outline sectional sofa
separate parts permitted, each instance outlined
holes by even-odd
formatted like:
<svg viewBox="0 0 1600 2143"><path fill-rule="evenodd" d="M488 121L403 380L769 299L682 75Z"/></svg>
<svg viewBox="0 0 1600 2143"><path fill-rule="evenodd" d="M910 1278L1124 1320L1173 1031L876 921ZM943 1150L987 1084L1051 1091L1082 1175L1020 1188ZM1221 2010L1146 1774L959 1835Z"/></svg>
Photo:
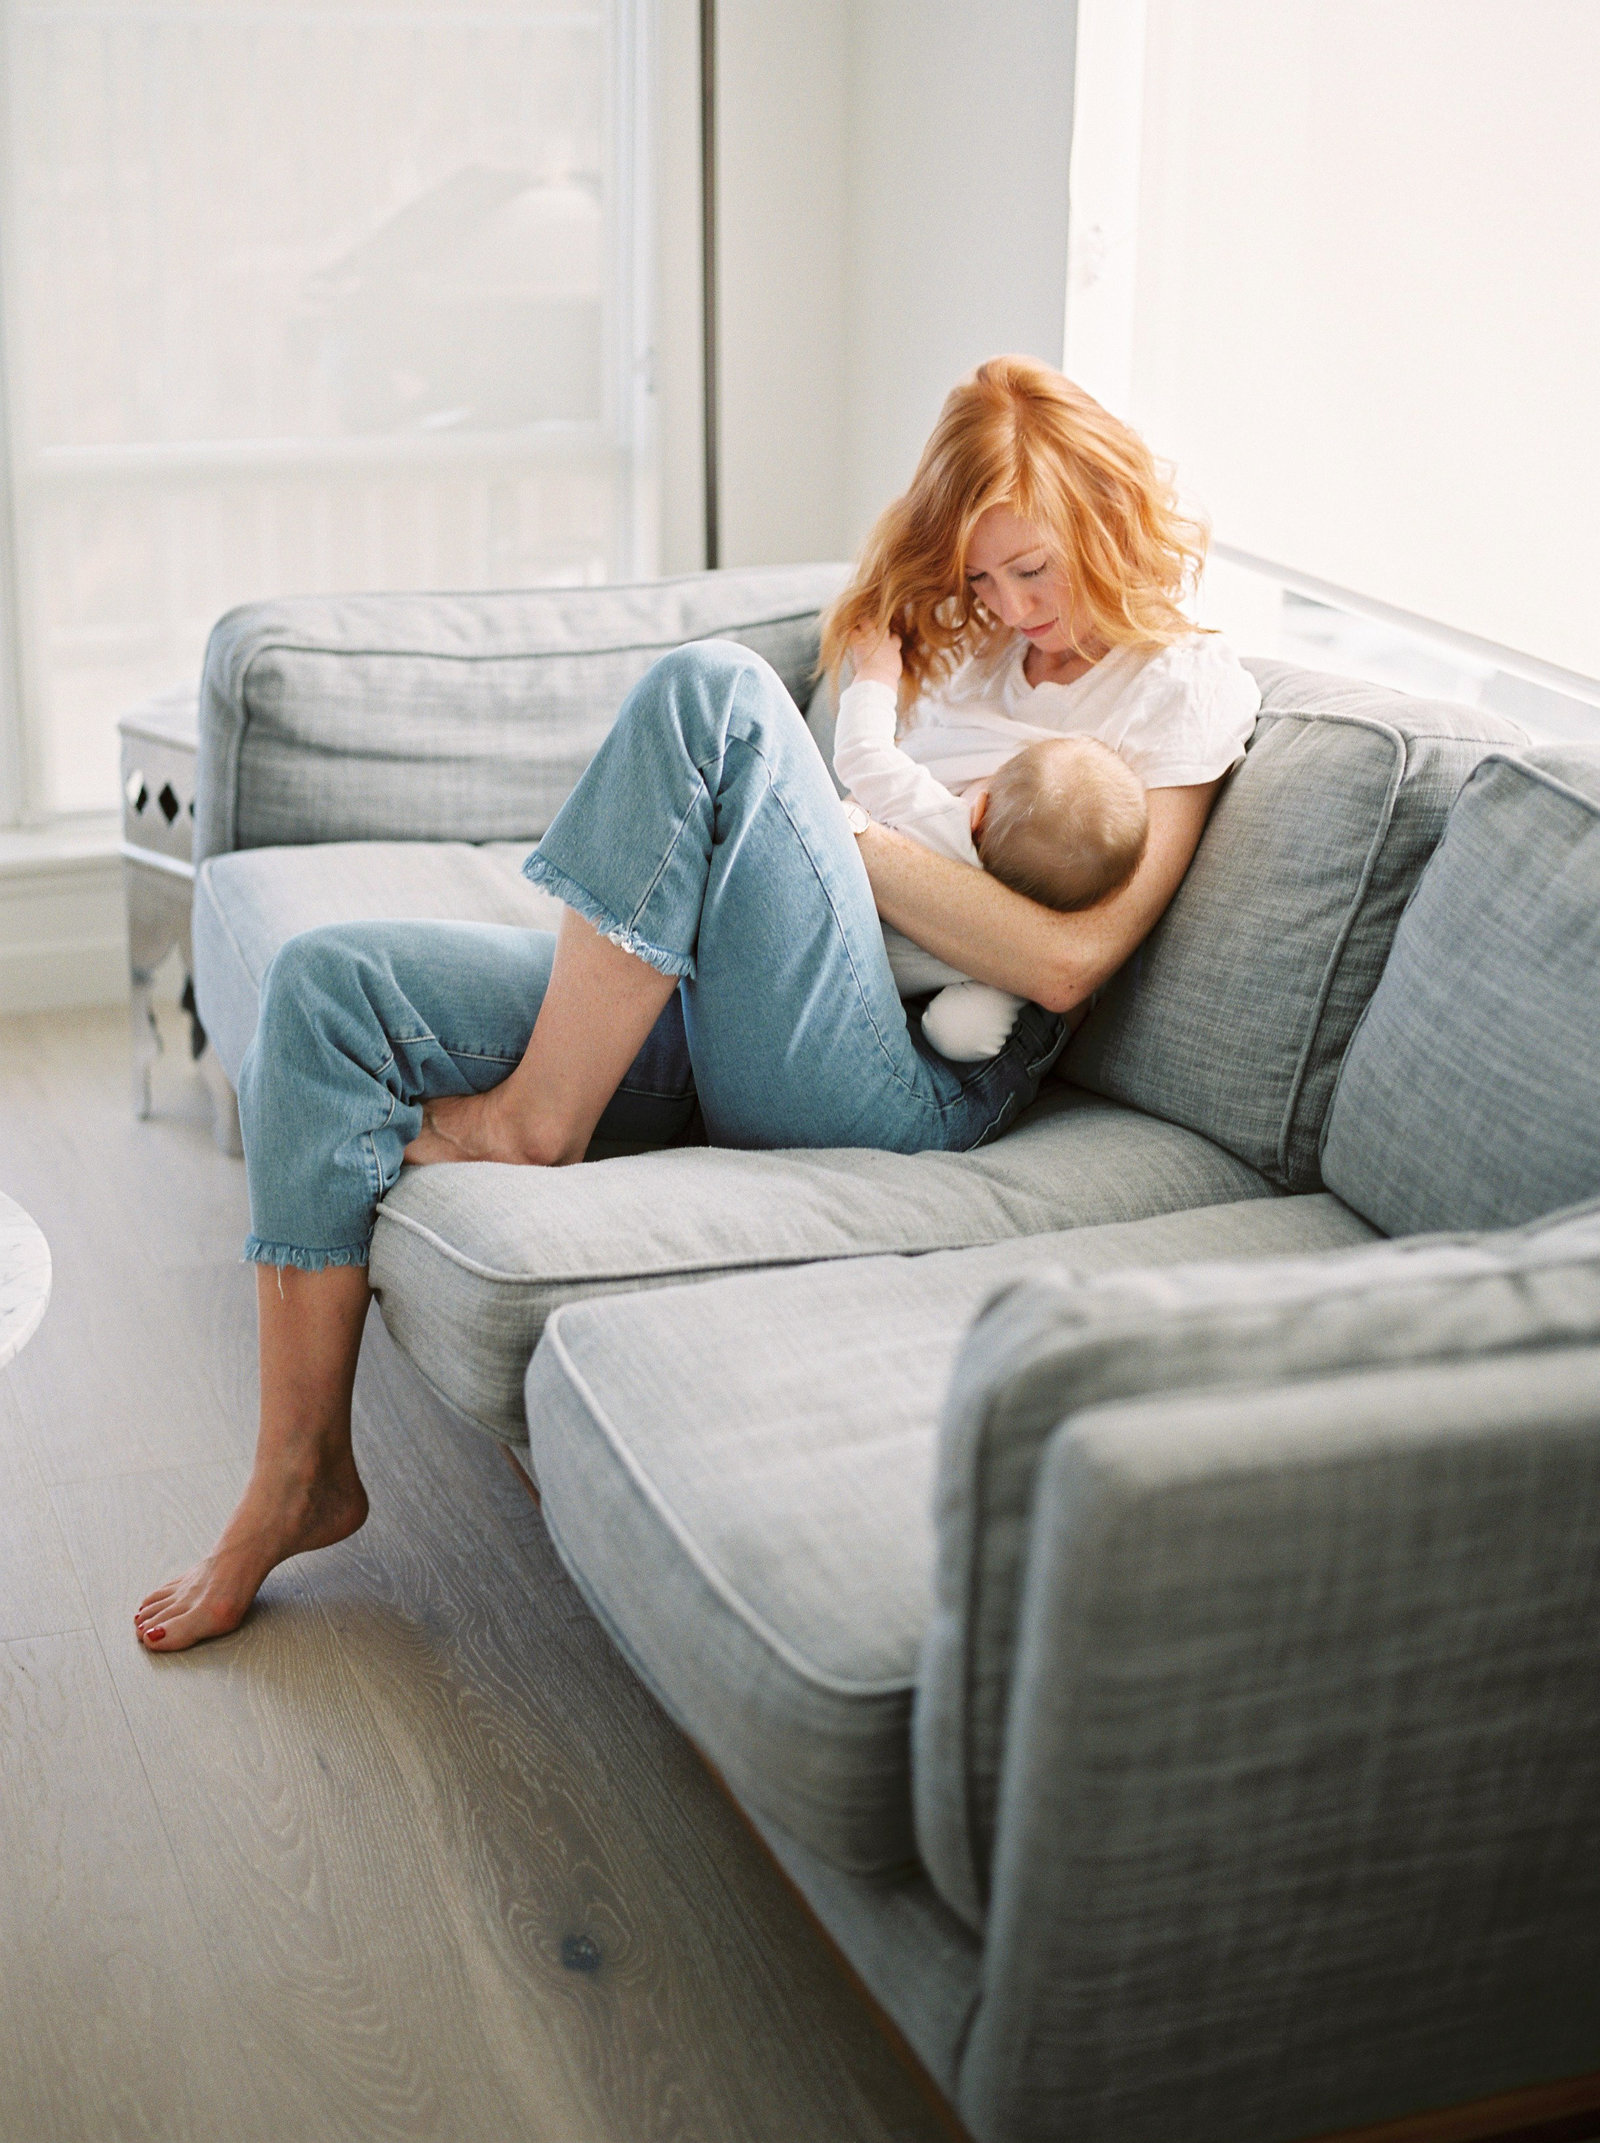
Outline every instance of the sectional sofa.
<svg viewBox="0 0 1600 2143"><path fill-rule="evenodd" d="M975 2136L987 2143L1263 2143L1389 2120L1600 2068L1600 753L1539 750L1492 716L1261 662L1262 717L1168 916L1092 1009L1035 1109L999 1143L968 1155L727 1151L685 1141L552 1174L486 1165L407 1172L380 1211L370 1273L391 1333L453 1408L524 1452L560 1555L621 1651L706 1754ZM202 693L194 937L200 1015L235 1078L269 958L298 929L358 916L437 915L547 928L552 909L516 871L648 662L683 639L731 636L772 662L827 750L828 694L813 687L818 615L840 567L719 574L616 590L283 602L233 612L212 636ZM893 949L905 995L939 980L903 941Z"/></svg>

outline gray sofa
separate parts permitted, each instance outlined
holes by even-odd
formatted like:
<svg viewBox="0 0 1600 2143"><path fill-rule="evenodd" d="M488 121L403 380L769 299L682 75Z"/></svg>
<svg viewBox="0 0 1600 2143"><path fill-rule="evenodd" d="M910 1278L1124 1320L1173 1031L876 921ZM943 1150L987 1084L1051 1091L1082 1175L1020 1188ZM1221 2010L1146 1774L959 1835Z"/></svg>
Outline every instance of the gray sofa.
<svg viewBox="0 0 1600 2143"><path fill-rule="evenodd" d="M1262 718L1168 916L1093 1008L1036 1108L1000 1143L968 1155L720 1151L692 1142L552 1174L484 1165L406 1173L381 1209L370 1268L384 1319L426 1379L467 1418L526 1451L556 1546L615 1643L705 1752L963 2118L983 2142L1262 2143L1393 2118L1600 2068L1600 754L1536 751L1494 717L1261 662ZM281 603L234 612L213 635L202 697L194 943L200 1015L235 1078L268 959L299 928L360 915L451 915L543 928L551 910L516 872L633 680L664 647L716 633L769 658L827 746L827 694L811 692L818 612L841 568L714 574L627 590ZM934 984L898 946L903 992Z"/></svg>

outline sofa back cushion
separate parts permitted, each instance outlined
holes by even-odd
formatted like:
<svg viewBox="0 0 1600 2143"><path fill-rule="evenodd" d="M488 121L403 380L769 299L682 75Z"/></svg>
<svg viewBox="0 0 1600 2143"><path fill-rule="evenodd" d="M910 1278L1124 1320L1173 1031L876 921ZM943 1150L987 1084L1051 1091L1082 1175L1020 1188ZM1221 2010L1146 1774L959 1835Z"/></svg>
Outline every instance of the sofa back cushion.
<svg viewBox="0 0 1600 2143"><path fill-rule="evenodd" d="M807 703L820 644L818 611L842 586L848 567L819 565L717 572L639 585L462 595L411 594L294 599L246 606L225 616L211 634L201 693L194 860L238 848L358 839L537 839L602 741L626 693L662 653L696 638L725 637L751 647L773 665L799 706Z"/></svg>
<svg viewBox="0 0 1600 2143"><path fill-rule="evenodd" d="M1469 782L1397 932L1387 968L1348 1053L1329 1111L1321 1167L1330 1188L1385 1233L1511 1225L1600 1194L1600 754L1558 749L1487 758Z"/></svg>
<svg viewBox="0 0 1600 2143"><path fill-rule="evenodd" d="M1200 1131L1290 1189L1317 1188L1319 1136L1341 1059L1384 965L1399 916L1464 780L1494 743L1521 742L1521 731L1494 716L1267 662L1254 662L1263 707L1245 764L1225 786L1185 881L1156 930L1101 994L1062 1061L1061 1073L1076 1083Z"/></svg>
<svg viewBox="0 0 1600 2143"><path fill-rule="evenodd" d="M924 1642L913 1716L913 1796L918 1848L934 1882L955 1912L981 1933L987 1912L1013 1675L1026 1613L1026 1573L1040 1545L1032 1536L1036 1484L1048 1447L1090 1409L1151 1395L1258 1390L1355 1371L1480 1359L1526 1350L1600 1346L1600 1205L1500 1236L1374 1244L1321 1256L1261 1264L1221 1263L1089 1276L1046 1272L998 1295L974 1327L959 1358L940 1427L935 1494L936 1551L933 1610ZM1092 1677L1096 1661L1088 1656L1073 1671Z"/></svg>

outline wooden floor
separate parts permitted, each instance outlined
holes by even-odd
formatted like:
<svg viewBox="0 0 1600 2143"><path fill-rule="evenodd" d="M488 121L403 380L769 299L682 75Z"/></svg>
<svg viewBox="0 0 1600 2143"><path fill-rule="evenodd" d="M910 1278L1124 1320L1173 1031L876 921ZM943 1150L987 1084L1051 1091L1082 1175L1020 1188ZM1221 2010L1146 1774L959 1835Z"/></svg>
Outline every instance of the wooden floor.
<svg viewBox="0 0 1600 2143"><path fill-rule="evenodd" d="M450 1419L371 1319L357 1393L356 1448L374 1511L356 1539L280 1569L239 1634L186 1655L143 1655L129 1620L140 1594L206 1547L244 1480L253 1433L253 1276L237 1262L246 1216L243 1170L211 1145L208 1102L173 1016L150 1123L130 1117L124 1016L97 1012L0 1020L0 1186L31 1210L53 1247L55 1294L42 1329L0 1381L0 2136L8 2143L426 2138L624 2143L937 2138L951 2132L777 1874L685 1743L616 1658L574 1591L498 1445Z"/></svg>

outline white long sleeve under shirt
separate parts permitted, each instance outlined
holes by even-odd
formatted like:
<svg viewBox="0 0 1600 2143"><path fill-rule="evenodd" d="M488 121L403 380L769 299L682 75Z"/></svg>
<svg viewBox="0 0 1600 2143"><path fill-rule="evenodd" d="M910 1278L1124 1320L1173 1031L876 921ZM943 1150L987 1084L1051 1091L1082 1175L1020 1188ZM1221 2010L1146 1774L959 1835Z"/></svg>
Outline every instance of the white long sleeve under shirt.
<svg viewBox="0 0 1600 2143"><path fill-rule="evenodd" d="M902 830L929 848L963 863L981 867L970 826L971 806L904 751L896 741L897 697L893 687L875 680L855 680L841 693L834 742L834 764L839 777L865 810L878 822Z"/></svg>

